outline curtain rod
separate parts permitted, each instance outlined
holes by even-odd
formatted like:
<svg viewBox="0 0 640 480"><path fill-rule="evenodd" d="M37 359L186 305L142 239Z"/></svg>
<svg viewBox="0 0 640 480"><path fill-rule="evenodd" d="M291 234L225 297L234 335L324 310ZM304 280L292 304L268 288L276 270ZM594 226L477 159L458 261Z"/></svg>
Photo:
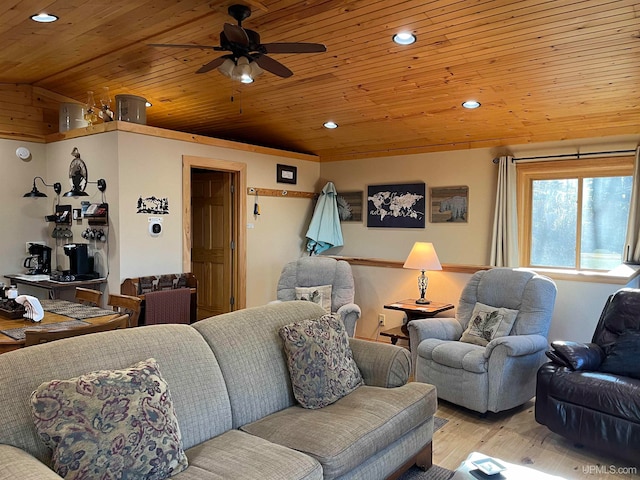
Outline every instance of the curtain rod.
<svg viewBox="0 0 640 480"><path fill-rule="evenodd" d="M579 159L585 156L599 156L617 154L625 154L634 153L637 151L634 149L632 150L626 150L608 151L594 152L567 154L563 154L543 156L524 157L516 158L512 158L512 162L524 161L541 160L567 158L571 157ZM499 158L495 158L491 161L496 164L499 163Z"/></svg>

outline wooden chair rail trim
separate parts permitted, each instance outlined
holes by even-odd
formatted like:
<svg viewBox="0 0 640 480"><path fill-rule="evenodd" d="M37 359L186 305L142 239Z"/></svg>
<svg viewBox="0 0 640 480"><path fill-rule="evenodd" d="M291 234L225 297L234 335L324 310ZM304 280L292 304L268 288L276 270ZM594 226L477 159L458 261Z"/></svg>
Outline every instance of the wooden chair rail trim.
<svg viewBox="0 0 640 480"><path fill-rule="evenodd" d="M579 271L555 269L551 269L527 267L540 274L556 280L610 284L626 285L632 280L640 275L640 265L620 265L622 266L608 272ZM390 268L403 268L404 261L389 260L372 258L341 256L329 256L338 260L344 260L353 265ZM442 263L442 271L450 273L463 273L472 274L478 271L494 268L486 265L469 265L447 264Z"/></svg>

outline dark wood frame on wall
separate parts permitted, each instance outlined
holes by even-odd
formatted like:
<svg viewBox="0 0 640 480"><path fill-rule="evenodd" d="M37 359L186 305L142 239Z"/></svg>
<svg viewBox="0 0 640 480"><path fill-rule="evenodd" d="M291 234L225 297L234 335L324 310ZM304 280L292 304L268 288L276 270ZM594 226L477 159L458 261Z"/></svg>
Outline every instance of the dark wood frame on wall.
<svg viewBox="0 0 640 480"><path fill-rule="evenodd" d="M277 183L297 184L297 166L290 166L281 164L277 164Z"/></svg>

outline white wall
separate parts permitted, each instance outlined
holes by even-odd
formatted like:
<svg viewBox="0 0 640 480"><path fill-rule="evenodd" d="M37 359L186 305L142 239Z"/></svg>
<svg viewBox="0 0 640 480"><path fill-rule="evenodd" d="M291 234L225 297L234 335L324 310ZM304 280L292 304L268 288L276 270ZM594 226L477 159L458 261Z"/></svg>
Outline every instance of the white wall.
<svg viewBox="0 0 640 480"><path fill-rule="evenodd" d="M47 177L45 145L37 143L7 140L0 140L0 274L24 273L23 262L27 255L25 245L29 241L41 241L47 238L47 226L43 216L52 213L55 202L55 194L52 188L45 187L37 180L37 189L49 196L45 198L23 198L24 194L32 190L34 176L41 176L47 183L52 184L57 180ZM31 152L31 157L26 160L19 159L15 153L17 147L27 147ZM8 279L0 278L2 282L8 283Z"/></svg>
<svg viewBox="0 0 640 480"><path fill-rule="evenodd" d="M123 279L129 277L182 271L182 155L188 155L247 164L247 186L305 191L318 191L319 162L270 154L250 152L122 131L114 131L55 142L46 145L0 140L0 156L4 172L0 178L0 220L2 224L0 236L0 273L22 273L26 241L45 241L54 249L57 243L50 235L54 225L44 222L44 215L54 212L55 196L52 189L38 188L50 196L45 199L22 199L22 195L31 189L33 177L40 174L49 182L60 181L64 192L70 189L68 174L72 148L77 147L86 165L90 182L103 177L107 183L105 201L109 203L109 241L107 245L97 245L109 258L108 290L117 292ZM303 198L260 197L261 216L253 217L254 197L247 197L247 224L244 231L247 237L247 306L261 305L275 299L277 283L282 265L303 255L306 228L311 217L314 200ZM148 215L136 214L138 196L152 196L169 198L169 215L163 215L163 234L152 238L148 232ZM298 168L297 185L276 183L276 164L294 165ZM89 184L86 191L90 196L76 199L61 197L61 203L80 209L80 201L101 202L101 197L95 184ZM16 157L15 148L23 145L32 149L33 158L25 163ZM75 242L88 242L80 236L87 224L83 221L72 224ZM38 289L28 292L42 296L45 292ZM61 245L67 241L57 241Z"/></svg>
<svg viewBox="0 0 640 480"><path fill-rule="evenodd" d="M477 149L322 163L320 171L323 181L333 181L339 191L363 190L366 199L367 185L424 182L429 192L429 187L465 185L469 187L469 218L466 224L431 223L428 216L424 229L392 229L367 227L365 214L362 223L342 223L345 246L329 250L326 254L400 261L405 260L415 240L433 242L441 262L462 265L488 265L497 175L497 168L491 159L507 152L517 157L625 149L633 149L640 141L640 136L621 137L505 147L498 149ZM376 338L378 331L377 314L384 313L387 319L384 329L401 325L402 313L383 309L384 304L418 296L417 272L394 268L355 266L356 301L364 311L355 335L365 338ZM549 338L589 341L607 296L625 285L561 280L557 281L558 293ZM427 297L433 300L457 304L460 293L470 275L457 273L429 272L429 284ZM446 314L455 315L454 309Z"/></svg>

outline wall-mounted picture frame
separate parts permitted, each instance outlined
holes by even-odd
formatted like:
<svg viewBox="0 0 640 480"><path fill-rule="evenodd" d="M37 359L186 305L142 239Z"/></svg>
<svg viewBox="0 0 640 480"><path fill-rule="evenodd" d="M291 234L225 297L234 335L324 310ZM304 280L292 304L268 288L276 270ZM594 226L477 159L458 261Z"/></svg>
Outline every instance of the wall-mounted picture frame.
<svg viewBox="0 0 640 480"><path fill-rule="evenodd" d="M297 184L297 166L292 166L280 164L277 164L277 183Z"/></svg>
<svg viewBox="0 0 640 480"><path fill-rule="evenodd" d="M362 191L342 192L337 192L337 203L340 222L362 222L362 216L363 198L364 192Z"/></svg>
<svg viewBox="0 0 640 480"><path fill-rule="evenodd" d="M430 221L433 223L468 223L468 202L469 190L468 186L448 186L446 187L434 187L430 188Z"/></svg>
<svg viewBox="0 0 640 480"><path fill-rule="evenodd" d="M425 192L425 183L412 183L410 184L375 185L368 186L367 209L367 227L408 228L425 228L426 205Z"/></svg>

